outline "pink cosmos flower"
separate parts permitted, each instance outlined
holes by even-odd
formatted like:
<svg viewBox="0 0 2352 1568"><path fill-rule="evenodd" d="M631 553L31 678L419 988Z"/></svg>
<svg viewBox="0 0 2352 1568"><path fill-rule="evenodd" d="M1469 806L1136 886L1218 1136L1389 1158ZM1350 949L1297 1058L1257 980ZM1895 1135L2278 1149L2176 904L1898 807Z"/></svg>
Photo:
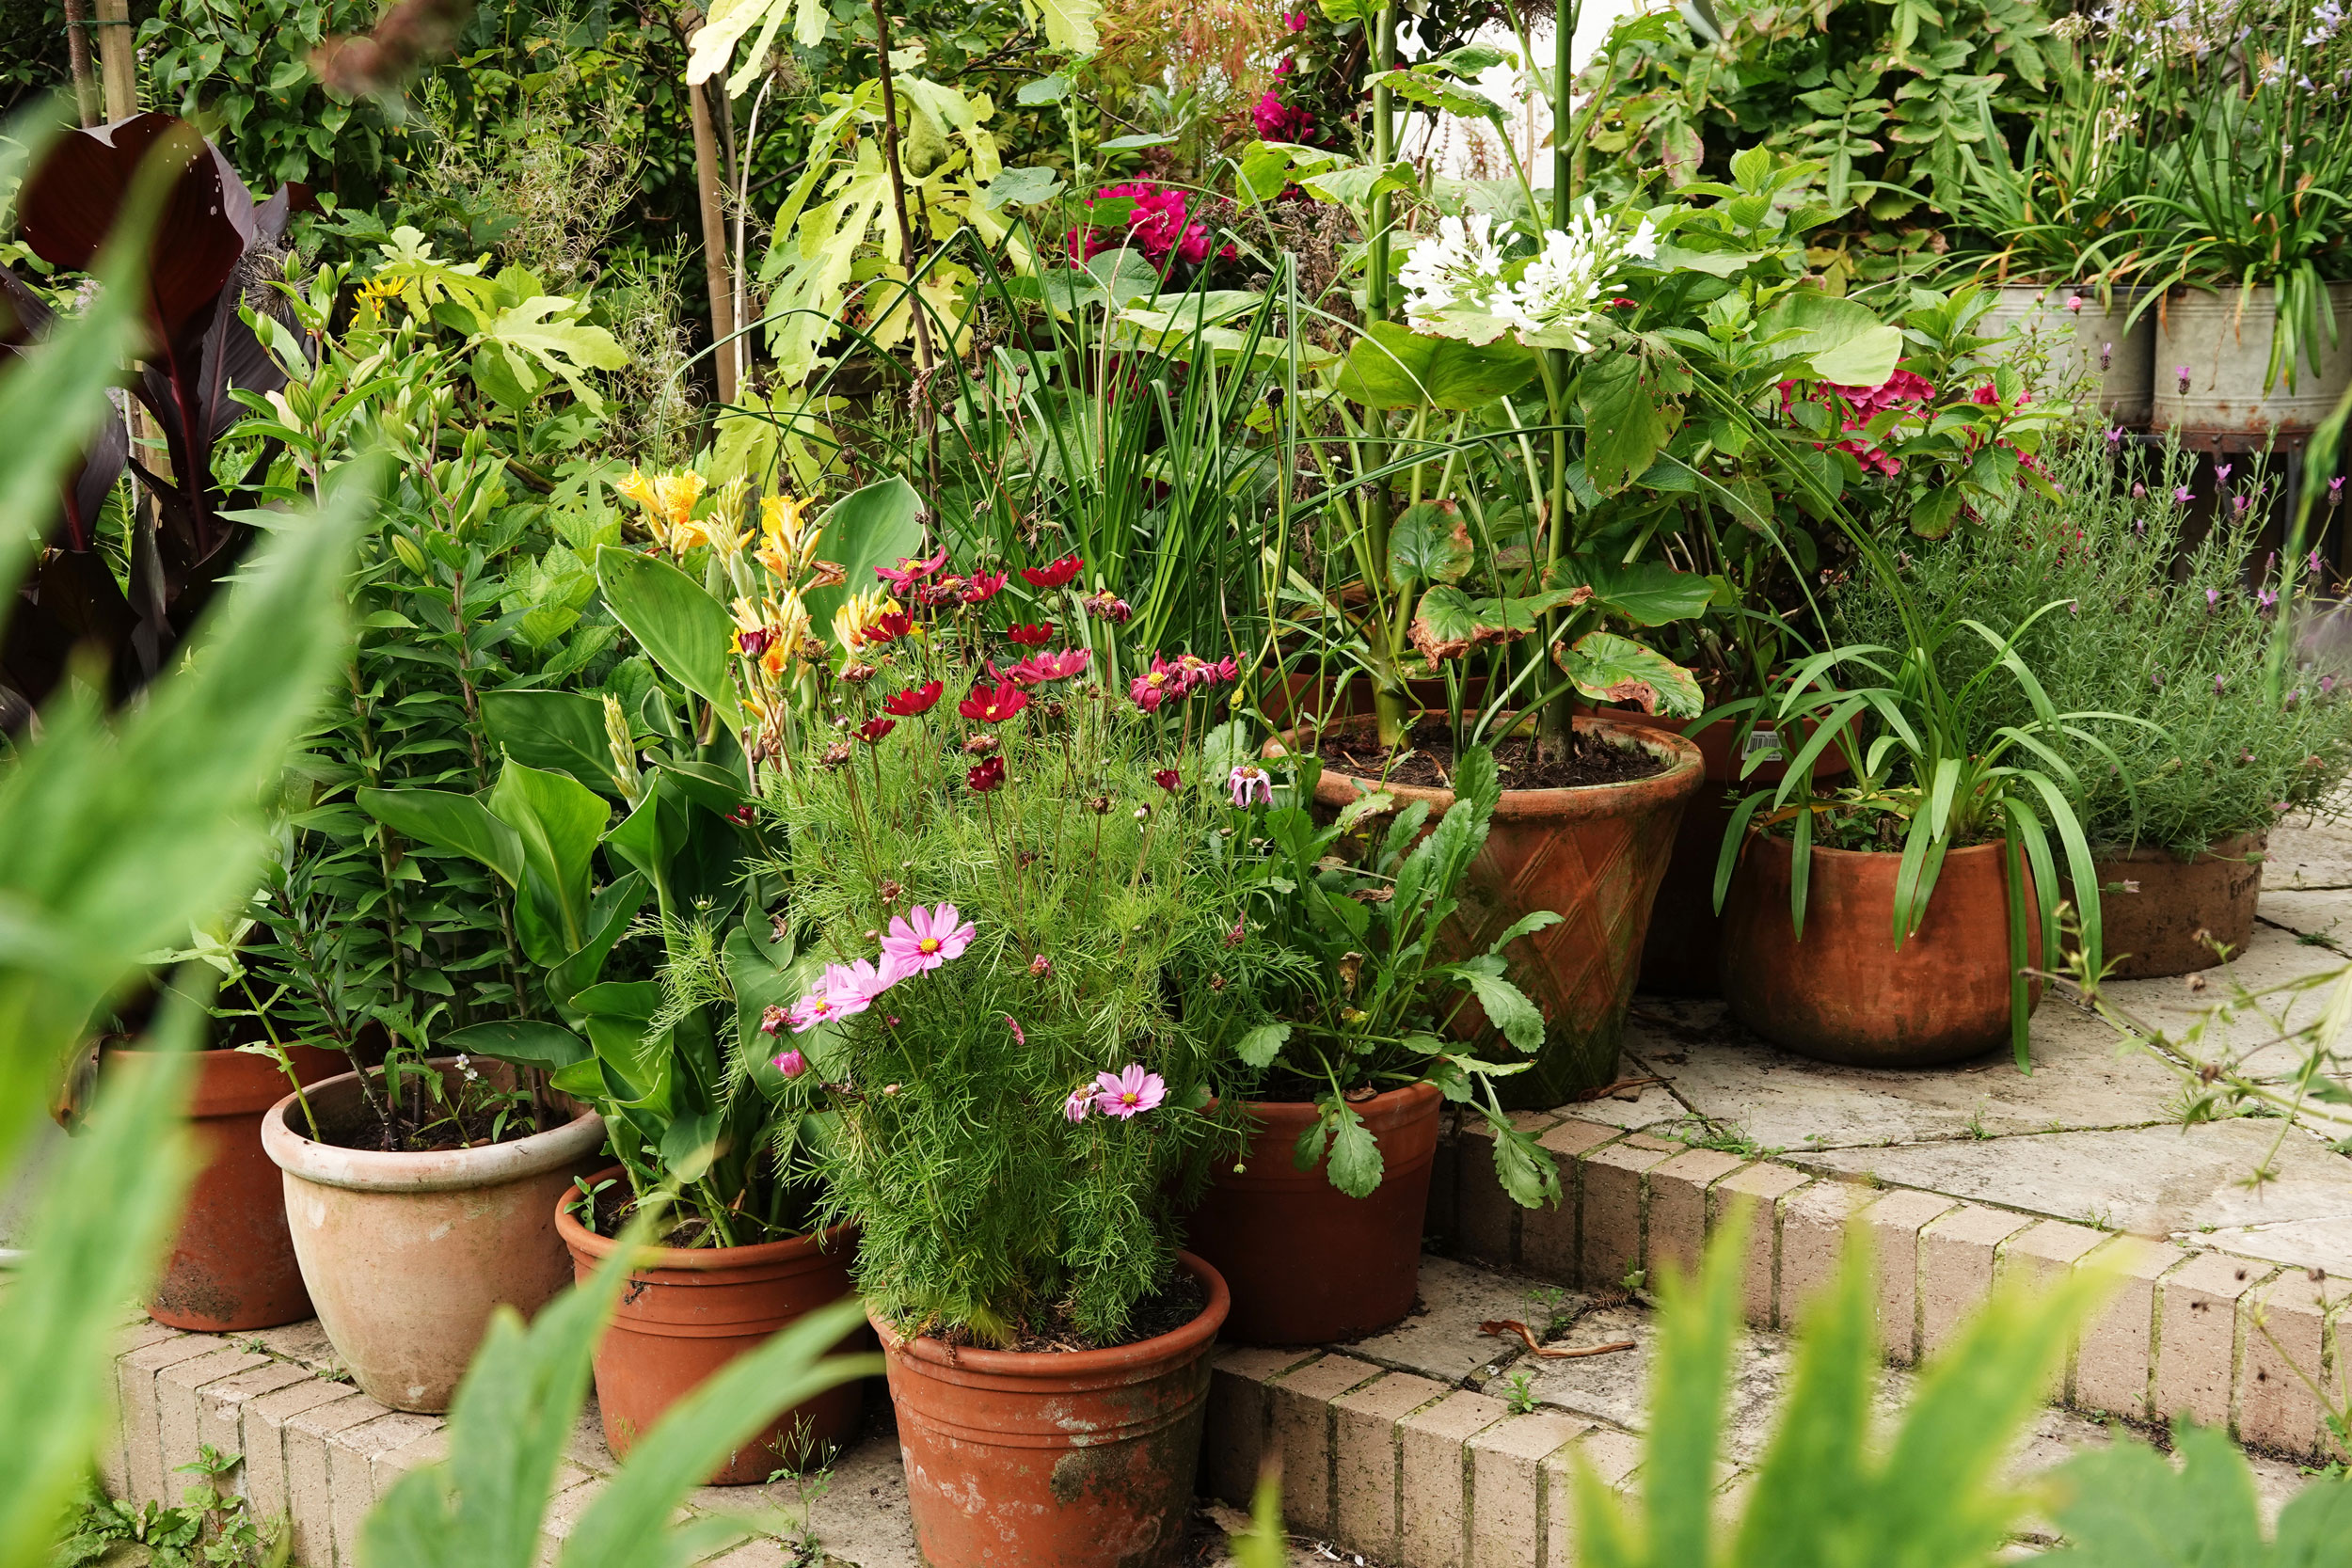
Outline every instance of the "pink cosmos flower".
<svg viewBox="0 0 2352 1568"><path fill-rule="evenodd" d="M883 971L894 981L932 970L962 955L976 937L977 928L971 923L959 924L960 914L955 905L944 902L933 909L914 905L907 916L894 917L882 941Z"/></svg>
<svg viewBox="0 0 2352 1568"><path fill-rule="evenodd" d="M773 1058L771 1064L787 1079L799 1077L806 1069L806 1061L803 1053L797 1049L790 1049Z"/></svg>
<svg viewBox="0 0 2352 1568"><path fill-rule="evenodd" d="M861 958L851 965L828 965L817 984L794 1005L787 1017L794 1034L864 1011L877 995L889 988L895 978L877 972L871 962Z"/></svg>
<svg viewBox="0 0 2352 1568"><path fill-rule="evenodd" d="M1092 1083L1084 1083L1073 1089L1065 1101L1063 1113L1067 1120L1073 1125L1083 1121L1094 1107L1096 1085Z"/></svg>
<svg viewBox="0 0 2352 1568"><path fill-rule="evenodd" d="M1228 786L1234 806L1246 808L1254 803L1271 806L1273 802L1270 776L1265 769L1248 764L1233 766L1229 776Z"/></svg>
<svg viewBox="0 0 2352 1568"><path fill-rule="evenodd" d="M889 582L901 593L910 591L914 582L944 566L947 558L947 551L944 547L931 558L900 558L896 568L877 566L873 569L878 578Z"/></svg>
<svg viewBox="0 0 2352 1568"><path fill-rule="evenodd" d="M1082 673L1087 667L1090 657L1090 649L1081 647L1056 652L1041 652L1023 660L1007 672L1007 677L1022 687L1065 679Z"/></svg>
<svg viewBox="0 0 2352 1568"><path fill-rule="evenodd" d="M1165 1082L1158 1074L1148 1072L1141 1065L1130 1063L1120 1074L1099 1073L1095 1080L1094 1108L1105 1116L1126 1119L1155 1108L1162 1103L1166 1095Z"/></svg>

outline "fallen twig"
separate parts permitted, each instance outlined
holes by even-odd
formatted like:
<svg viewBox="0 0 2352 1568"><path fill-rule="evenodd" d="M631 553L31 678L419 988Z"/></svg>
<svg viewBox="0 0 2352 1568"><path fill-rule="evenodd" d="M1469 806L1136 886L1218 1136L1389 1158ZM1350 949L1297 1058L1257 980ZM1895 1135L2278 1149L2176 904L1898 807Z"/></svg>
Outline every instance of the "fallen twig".
<svg viewBox="0 0 2352 1568"><path fill-rule="evenodd" d="M1636 1349L1637 1341L1629 1340L1579 1348L1549 1348L1540 1343L1526 1323L1517 1320L1485 1321L1480 1326L1483 1333L1503 1337L1517 1336L1522 1339L1531 1353L1542 1358L1580 1358Z"/></svg>

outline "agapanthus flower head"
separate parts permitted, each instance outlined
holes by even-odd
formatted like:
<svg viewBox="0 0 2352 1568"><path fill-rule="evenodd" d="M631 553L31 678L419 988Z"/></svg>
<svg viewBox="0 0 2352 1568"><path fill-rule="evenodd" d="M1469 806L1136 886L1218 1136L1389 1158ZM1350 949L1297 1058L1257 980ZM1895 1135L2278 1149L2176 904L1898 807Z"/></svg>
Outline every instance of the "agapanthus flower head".
<svg viewBox="0 0 2352 1568"><path fill-rule="evenodd" d="M968 769L966 779L967 786L977 793L985 794L994 791L1004 784L1007 772L1005 759L1000 755L990 755L977 765Z"/></svg>
<svg viewBox="0 0 2352 1568"><path fill-rule="evenodd" d="M933 908L914 905L906 915L893 917L882 941L884 973L894 981L934 970L961 956L977 937L977 926L962 920L955 905L944 902ZM1002 759L993 759L1001 768Z"/></svg>
<svg viewBox="0 0 2352 1568"><path fill-rule="evenodd" d="M1271 806L1273 800L1271 776L1264 768L1249 764L1236 764L1229 773L1228 789L1234 806L1245 808L1255 804Z"/></svg>
<svg viewBox="0 0 2352 1568"><path fill-rule="evenodd" d="M1166 1084L1159 1075L1148 1071L1139 1064L1130 1064L1118 1074L1100 1072L1095 1079L1094 1105L1096 1110L1106 1117L1124 1119L1151 1111L1162 1103L1166 1094Z"/></svg>
<svg viewBox="0 0 2352 1568"><path fill-rule="evenodd" d="M1420 331L1436 331L1441 312L1456 305L1485 310L1500 287L1504 262L1501 248L1512 232L1508 220L1498 227L1490 214L1475 214L1467 218L1451 214L1440 217L1436 233L1414 244L1404 257L1397 280L1406 292L1406 306L1408 324Z"/></svg>
<svg viewBox="0 0 2352 1568"><path fill-rule="evenodd" d="M1008 629L1007 636L1016 645L1035 647L1041 646L1052 640L1056 627L1054 623L1028 625L1016 624Z"/></svg>
<svg viewBox="0 0 2352 1568"><path fill-rule="evenodd" d="M969 720L991 724L1000 723L1013 717L1029 705L1029 697L1009 681L1001 681L993 688L978 683L958 705L959 714Z"/></svg>
<svg viewBox="0 0 2352 1568"><path fill-rule="evenodd" d="M1043 567L1020 567L1020 576L1033 587L1047 590L1059 588L1074 578L1083 568L1082 559L1073 553L1050 562Z"/></svg>
<svg viewBox="0 0 2352 1568"><path fill-rule="evenodd" d="M927 712L938 703L944 689L941 680L933 679L919 686L903 689L885 699L882 705L885 713L901 718L918 716Z"/></svg>

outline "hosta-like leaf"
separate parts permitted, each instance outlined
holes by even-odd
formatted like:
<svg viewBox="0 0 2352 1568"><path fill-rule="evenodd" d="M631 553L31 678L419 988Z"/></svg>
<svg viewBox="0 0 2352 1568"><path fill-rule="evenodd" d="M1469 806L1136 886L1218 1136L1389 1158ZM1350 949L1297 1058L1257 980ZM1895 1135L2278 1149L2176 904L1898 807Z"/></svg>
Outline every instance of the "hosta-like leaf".
<svg viewBox="0 0 2352 1568"><path fill-rule="evenodd" d="M1479 346L1454 339L1418 334L1395 323L1374 322L1351 348L1337 379L1337 390L1346 399L1376 409L1431 407L1463 412L1481 407L1525 386L1537 372L1535 353L1509 342Z"/></svg>
<svg viewBox="0 0 2352 1568"><path fill-rule="evenodd" d="M1388 567L1391 585L1406 592L1415 582L1454 584L1466 576L1476 559L1466 520L1453 501L1423 501L1407 508L1392 524L1390 536Z"/></svg>
<svg viewBox="0 0 2352 1568"><path fill-rule="evenodd" d="M1596 630L1571 644L1554 644L1554 658L1582 695L1595 702L1633 704L1646 713L1694 719L1703 709L1703 694L1690 671L1652 649L1614 633Z"/></svg>

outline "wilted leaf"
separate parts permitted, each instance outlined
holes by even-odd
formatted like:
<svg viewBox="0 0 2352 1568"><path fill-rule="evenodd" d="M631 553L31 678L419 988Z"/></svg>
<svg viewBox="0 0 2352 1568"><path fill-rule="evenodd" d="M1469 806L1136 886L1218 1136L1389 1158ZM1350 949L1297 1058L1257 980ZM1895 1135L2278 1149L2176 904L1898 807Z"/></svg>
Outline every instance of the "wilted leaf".
<svg viewBox="0 0 2352 1568"><path fill-rule="evenodd" d="M1646 713L1695 718L1703 709L1703 694L1691 672L1645 645L1607 631L1595 631L1570 644L1554 644L1554 658L1582 695L1596 702L1634 704Z"/></svg>

